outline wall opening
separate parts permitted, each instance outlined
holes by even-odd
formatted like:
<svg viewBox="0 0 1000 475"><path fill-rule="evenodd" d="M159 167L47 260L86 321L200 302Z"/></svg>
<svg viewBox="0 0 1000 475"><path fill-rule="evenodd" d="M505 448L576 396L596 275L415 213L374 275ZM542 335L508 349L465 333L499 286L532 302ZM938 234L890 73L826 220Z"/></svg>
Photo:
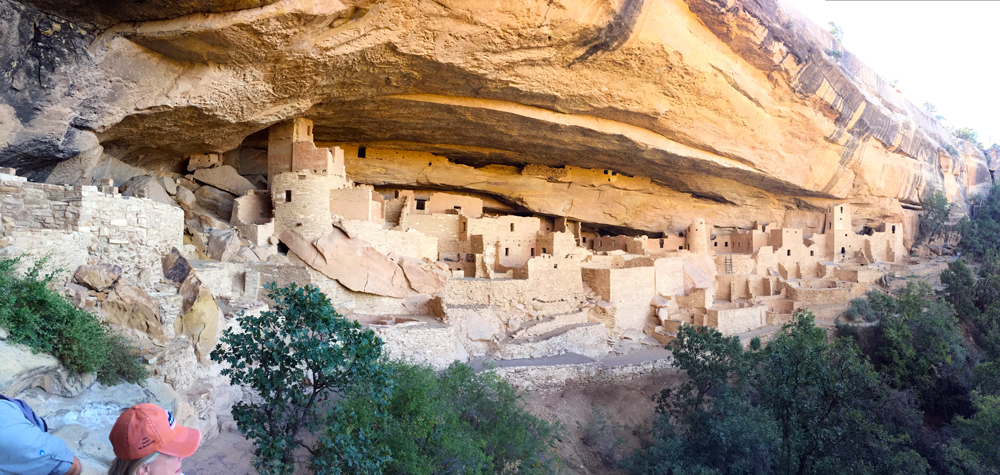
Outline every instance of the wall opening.
<svg viewBox="0 0 1000 475"><path fill-rule="evenodd" d="M787 250L786 253L788 254L786 254L787 256L791 256L791 250Z"/></svg>
<svg viewBox="0 0 1000 475"><path fill-rule="evenodd" d="M554 264L553 269L558 269L558 264Z"/></svg>
<svg viewBox="0 0 1000 475"><path fill-rule="evenodd" d="M664 248L664 239L660 239L659 242L659 246L661 249Z"/></svg>
<svg viewBox="0 0 1000 475"><path fill-rule="evenodd" d="M724 247L729 247L728 244L729 246L729 242L725 242L724 245Z"/></svg>
<svg viewBox="0 0 1000 475"><path fill-rule="evenodd" d="M282 242L278 241L280 242L277 245L277 251L278 253L286 256L289 250L288 246Z"/></svg>
<svg viewBox="0 0 1000 475"><path fill-rule="evenodd" d="M893 235L896 231L896 227L894 224L891 228Z"/></svg>
<svg viewBox="0 0 1000 475"><path fill-rule="evenodd" d="M546 248L542 248L542 252L543 254L547 253L547 249Z"/></svg>
<svg viewBox="0 0 1000 475"><path fill-rule="evenodd" d="M454 206L453 209L461 211L462 209L462 207L460 206Z"/></svg>
<svg viewBox="0 0 1000 475"><path fill-rule="evenodd" d="M842 214L844 210L843 207L840 207L840 211Z"/></svg>
<svg viewBox="0 0 1000 475"><path fill-rule="evenodd" d="M714 245L714 247L718 247L718 242L713 243Z"/></svg>
<svg viewBox="0 0 1000 475"><path fill-rule="evenodd" d="M286 190L285 193L285 202L291 202L292 200L292 190Z"/></svg>
<svg viewBox="0 0 1000 475"><path fill-rule="evenodd" d="M680 246L679 245L678 250L683 250L684 248L684 246Z"/></svg>
<svg viewBox="0 0 1000 475"><path fill-rule="evenodd" d="M513 222L512 224L511 222L510 227L510 231L513 232L514 232L515 227Z"/></svg>
<svg viewBox="0 0 1000 475"><path fill-rule="evenodd" d="M366 158L366 147L362 146L361 145L358 149L358 158Z"/></svg>
<svg viewBox="0 0 1000 475"><path fill-rule="evenodd" d="M422 199L416 199L416 209L419 210L425 210L426 208L426 201L428 200Z"/></svg>
<svg viewBox="0 0 1000 475"><path fill-rule="evenodd" d="M462 221L464 222L460 223L462 224L462 232L466 232L467 230L467 222Z"/></svg>
<svg viewBox="0 0 1000 475"><path fill-rule="evenodd" d="M531 254L531 256L535 256L535 248L531 248L530 256Z"/></svg>
<svg viewBox="0 0 1000 475"><path fill-rule="evenodd" d="M846 254L846 251L844 247L842 247L841 250L841 255Z"/></svg>
<svg viewBox="0 0 1000 475"><path fill-rule="evenodd" d="M307 126L307 135L311 136L312 134L312 126Z"/></svg>
<svg viewBox="0 0 1000 475"><path fill-rule="evenodd" d="M814 251L812 250L810 250L810 256L814 256Z"/></svg>
<svg viewBox="0 0 1000 475"><path fill-rule="evenodd" d="M505 248L505 256L509 256L509 248Z"/></svg>
<svg viewBox="0 0 1000 475"><path fill-rule="evenodd" d="M582 237L582 242L585 243L587 242L587 238L586 237Z"/></svg>

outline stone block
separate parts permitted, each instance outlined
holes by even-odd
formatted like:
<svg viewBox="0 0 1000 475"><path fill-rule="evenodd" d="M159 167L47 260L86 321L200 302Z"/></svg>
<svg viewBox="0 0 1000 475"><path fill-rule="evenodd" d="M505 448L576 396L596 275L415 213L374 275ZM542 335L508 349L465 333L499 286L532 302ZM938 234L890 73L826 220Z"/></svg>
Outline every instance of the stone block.
<svg viewBox="0 0 1000 475"><path fill-rule="evenodd" d="M232 193L238 196L243 196L248 192L256 188L250 181L243 177L232 167L228 165L224 165L213 168L205 168L199 169L194 172L194 178L198 181Z"/></svg>
<svg viewBox="0 0 1000 475"><path fill-rule="evenodd" d="M97 265L83 265L78 267L73 277L74 281L90 289L101 292L109 288L118 280L122 273L122 267L118 265L108 264L99 264Z"/></svg>
<svg viewBox="0 0 1000 475"><path fill-rule="evenodd" d="M126 328L134 329L146 334L155 342L159 344L165 344L167 340L161 325L159 306L143 289L123 281L118 282L114 289L103 302L101 307L108 317L108 322L120 325Z"/></svg>
<svg viewBox="0 0 1000 475"><path fill-rule="evenodd" d="M158 180L151 176L142 175L133 177L128 180L119 187L123 196L130 197L134 197L151 199L158 202L174 206L175 202L170 196Z"/></svg>
<svg viewBox="0 0 1000 475"><path fill-rule="evenodd" d="M177 248L173 248L170 253L163 257L162 262L163 274L167 280L179 283L183 282L187 275L191 272L192 268L186 259L182 256Z"/></svg>
<svg viewBox="0 0 1000 475"><path fill-rule="evenodd" d="M208 234L208 240L207 253L210 258L224 262L231 261L236 256L240 249L240 243L239 238L236 232L231 230L214 230Z"/></svg>
<svg viewBox="0 0 1000 475"><path fill-rule="evenodd" d="M229 220L231 215L234 204L235 196L227 192L214 187L206 185L199 188L194 192L197 203L207 209L216 212L222 219Z"/></svg>

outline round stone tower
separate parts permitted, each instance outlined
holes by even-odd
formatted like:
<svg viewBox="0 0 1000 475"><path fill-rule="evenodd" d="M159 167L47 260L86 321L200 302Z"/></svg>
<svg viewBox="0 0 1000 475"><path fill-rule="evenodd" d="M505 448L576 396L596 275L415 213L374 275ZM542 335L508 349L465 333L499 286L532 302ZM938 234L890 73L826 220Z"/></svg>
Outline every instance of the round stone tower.
<svg viewBox="0 0 1000 475"><path fill-rule="evenodd" d="M709 254L709 234L707 224L703 218L695 218L687 230L686 236L687 250L697 254Z"/></svg>

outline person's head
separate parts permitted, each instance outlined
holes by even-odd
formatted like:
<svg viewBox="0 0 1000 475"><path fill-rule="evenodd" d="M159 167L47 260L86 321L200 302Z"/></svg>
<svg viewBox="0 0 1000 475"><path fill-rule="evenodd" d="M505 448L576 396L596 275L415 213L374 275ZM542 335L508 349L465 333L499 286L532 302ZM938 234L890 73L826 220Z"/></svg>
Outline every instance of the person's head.
<svg viewBox="0 0 1000 475"><path fill-rule="evenodd" d="M127 409L118 419L113 427L109 438L112 444L116 458L108 471L108 475L179 475L181 471L181 460L191 455L197 450L201 437L200 431L175 424L172 414L158 406L151 404L140 404Z"/></svg>

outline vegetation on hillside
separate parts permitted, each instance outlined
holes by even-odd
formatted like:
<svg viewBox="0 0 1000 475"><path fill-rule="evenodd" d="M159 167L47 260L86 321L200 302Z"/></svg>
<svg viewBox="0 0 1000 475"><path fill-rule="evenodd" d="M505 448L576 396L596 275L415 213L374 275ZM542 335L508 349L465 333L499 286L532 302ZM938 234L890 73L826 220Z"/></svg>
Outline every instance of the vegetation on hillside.
<svg viewBox="0 0 1000 475"><path fill-rule="evenodd" d="M49 287L56 273L42 274L43 260L31 267L23 276L16 271L20 258L0 258L0 327L8 329L11 342L25 344L35 351L51 353L67 368L77 372L96 373L101 383L111 385L124 381L135 383L143 381L148 375L146 369L133 355L134 348L121 336L113 333L98 321L95 315L75 307L62 296Z"/></svg>
<svg viewBox="0 0 1000 475"><path fill-rule="evenodd" d="M526 412L516 390L491 372L478 373L459 363L438 374L430 368L385 360L382 341L370 330L337 314L324 294L314 286L299 287L294 284L279 289L272 282L266 286L274 303L272 310L256 315L240 315L240 330L226 329L211 359L231 365L223 371L233 384L250 386L259 396L256 401L236 403L232 412L239 428L256 446L254 463L260 474L290 474L296 470L296 451L307 453L311 471L320 474L426 474L551 473L556 466L551 447L558 428Z"/></svg>

